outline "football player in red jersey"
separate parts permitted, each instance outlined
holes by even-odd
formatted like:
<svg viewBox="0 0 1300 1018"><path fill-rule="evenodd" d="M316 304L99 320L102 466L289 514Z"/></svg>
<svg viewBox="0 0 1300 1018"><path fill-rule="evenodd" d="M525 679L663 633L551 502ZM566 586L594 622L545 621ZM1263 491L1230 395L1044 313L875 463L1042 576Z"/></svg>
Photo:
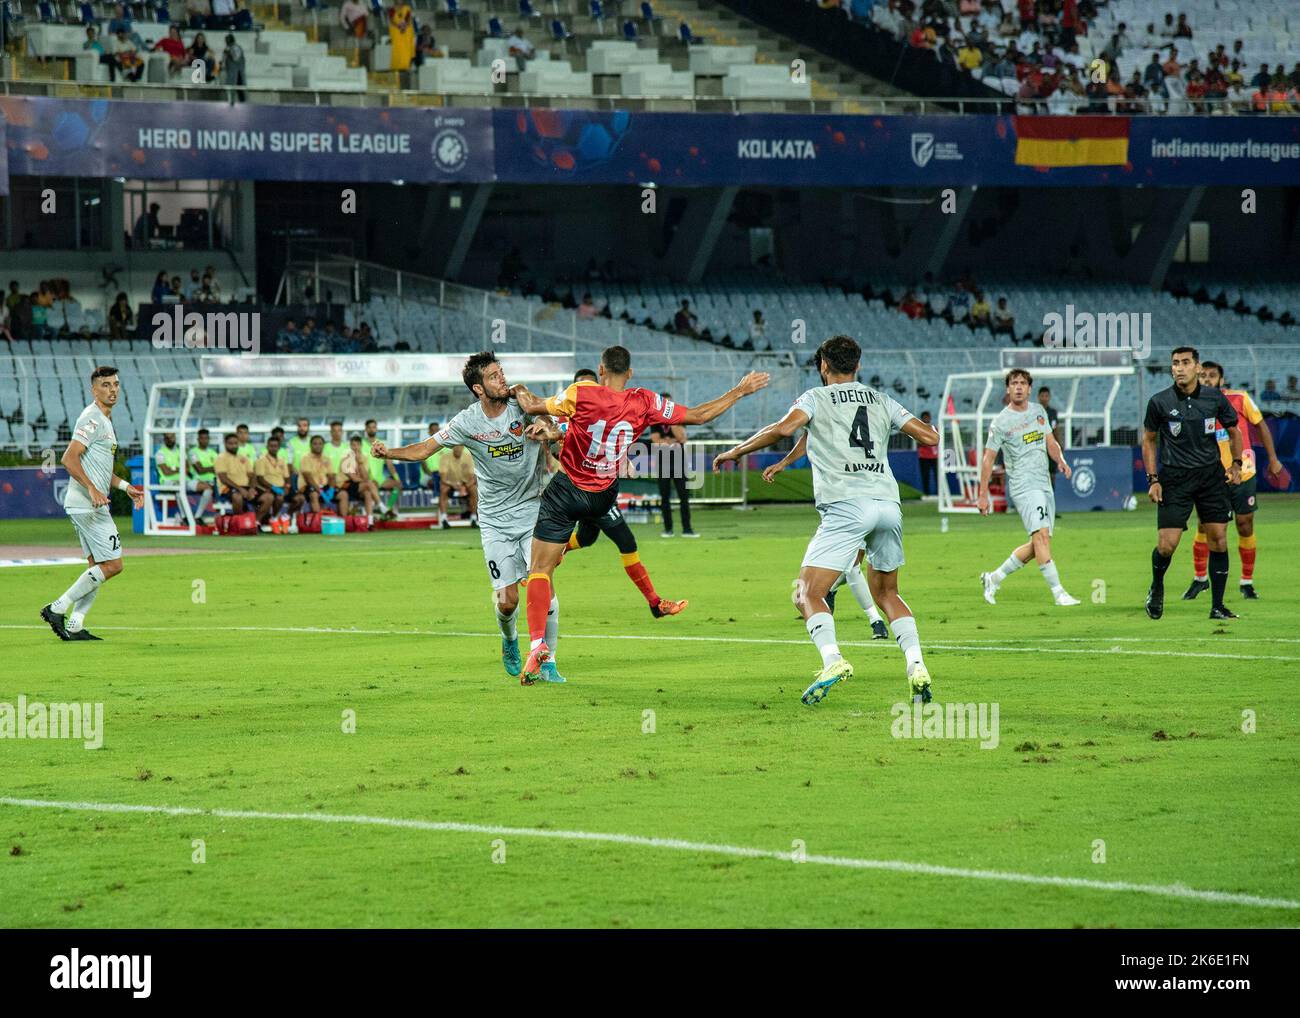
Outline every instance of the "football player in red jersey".
<svg viewBox="0 0 1300 1018"><path fill-rule="evenodd" d="M1237 413L1242 440L1241 482L1230 488L1238 540L1238 550L1241 563L1240 592L1244 599L1258 599L1253 583L1253 574L1256 561L1256 539L1254 531L1254 516L1257 508L1256 487L1257 470L1253 448L1255 442L1263 446L1268 459L1268 471L1271 476L1277 476L1284 467L1277 457L1271 433L1259 409L1246 390L1228 388L1221 364L1206 360L1200 364L1199 381L1204 386L1220 388ZM1191 601L1209 587L1208 576L1209 550L1205 533L1198 528L1193 547L1194 579L1183 597ZM1231 465L1228 431L1220 425L1217 436L1225 469Z"/></svg>
<svg viewBox="0 0 1300 1018"><path fill-rule="evenodd" d="M626 572L645 597L655 618L680 612L687 604L659 598L633 544L625 545L630 534L617 507L619 467L631 445L652 423L702 425L721 415L743 397L762 389L769 381L767 373L751 372L726 394L693 408L681 406L650 390L627 387L632 373L630 351L615 345L602 352L598 382L576 381L559 395L543 400L519 385L512 391L525 413L549 415L567 420L560 457L561 470L545 489L535 530L527 588L527 613L532 647L520 681L526 685L534 681L550 654L544 639L547 612L552 595L552 574L566 550L577 523L592 521L618 544ZM556 439L550 425L531 425L529 437Z"/></svg>

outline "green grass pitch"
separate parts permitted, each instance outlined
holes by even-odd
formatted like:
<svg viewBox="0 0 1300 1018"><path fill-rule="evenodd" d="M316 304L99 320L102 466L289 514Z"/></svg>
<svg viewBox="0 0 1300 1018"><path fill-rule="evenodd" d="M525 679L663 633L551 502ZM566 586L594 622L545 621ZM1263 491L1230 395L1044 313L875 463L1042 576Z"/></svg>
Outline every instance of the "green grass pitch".
<svg viewBox="0 0 1300 1018"><path fill-rule="evenodd" d="M1210 623L1207 594L1193 604L1178 599L1190 575L1190 533L1171 568L1164 620L1144 616L1154 512L1064 516L1053 544L1062 579L1083 605L1056 609L1032 566L1007 580L995 609L983 604L977 578L1024 538L1017 519L951 516L945 533L933 506L907 504L901 591L915 611L938 702L998 703L1001 741L893 738L891 706L907 699L902 656L892 642L875 642L846 589L836 608L840 640L858 673L814 709L798 702L819 661L791 605L791 583L817 518L810 505L700 512L701 541L659 540L655 526L636 527L643 558L663 595L692 601L684 615L654 622L606 540L569 557L556 574L562 617L558 660L568 685L522 688L502 671L485 567L475 531L152 541L126 533L127 570L102 593L87 623L104 643L62 644L40 622L37 610L74 580L76 566L0 568L0 702L103 702L104 747L63 740L0 740L0 798L186 809L179 814L0 805L0 926L52 926L1280 926L1300 921L1296 821L1299 812L1300 498L1262 498L1256 603L1237 598L1235 535L1229 600L1241 621ZM61 520L0 524L0 543L51 545L51 555L75 552L71 526ZM180 547L186 554L131 558L140 547Z"/></svg>

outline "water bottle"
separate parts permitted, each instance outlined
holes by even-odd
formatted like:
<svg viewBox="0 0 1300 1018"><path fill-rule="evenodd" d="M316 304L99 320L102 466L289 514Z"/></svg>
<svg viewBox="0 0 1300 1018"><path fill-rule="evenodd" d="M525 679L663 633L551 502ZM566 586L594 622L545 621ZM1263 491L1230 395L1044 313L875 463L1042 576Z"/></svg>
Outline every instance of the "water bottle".
<svg viewBox="0 0 1300 1018"><path fill-rule="evenodd" d="M949 529L949 522L947 516L941 517L940 528L941 533L947 533Z"/></svg>

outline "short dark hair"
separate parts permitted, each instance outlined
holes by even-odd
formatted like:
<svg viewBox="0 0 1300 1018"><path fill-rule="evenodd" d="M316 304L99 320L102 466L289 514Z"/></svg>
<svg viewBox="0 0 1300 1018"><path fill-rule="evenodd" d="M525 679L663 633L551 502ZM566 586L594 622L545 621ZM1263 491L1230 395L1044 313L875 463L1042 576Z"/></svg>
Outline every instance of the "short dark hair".
<svg viewBox="0 0 1300 1018"><path fill-rule="evenodd" d="M1200 362L1199 354L1195 347L1188 346L1175 347L1171 352L1171 359L1176 356L1182 353L1190 353L1196 363Z"/></svg>
<svg viewBox="0 0 1300 1018"><path fill-rule="evenodd" d="M362 443L362 435L354 433L349 439L349 443L353 442Z"/></svg>
<svg viewBox="0 0 1300 1018"><path fill-rule="evenodd" d="M245 430L249 430L249 425L241 423L236 425L236 431L241 429Z"/></svg>
<svg viewBox="0 0 1300 1018"><path fill-rule="evenodd" d="M197 436L202 436L210 434L209 429L206 428L202 428L197 431Z"/></svg>
<svg viewBox="0 0 1300 1018"><path fill-rule="evenodd" d="M282 442L279 436L273 433L267 438L267 446L271 441Z"/></svg>
<svg viewBox="0 0 1300 1018"><path fill-rule="evenodd" d="M270 435L272 437L278 437L284 434L284 428L280 426L276 426L271 430Z"/></svg>
<svg viewBox="0 0 1300 1018"><path fill-rule="evenodd" d="M488 350L471 355L466 361L462 373L463 382L472 393L477 396L474 392L474 385L482 385L483 373L487 366L498 362L495 352Z"/></svg>
<svg viewBox="0 0 1300 1018"><path fill-rule="evenodd" d="M823 342L818 348L815 356L816 362L837 374L853 374L858 368L861 357L861 347L852 338L845 335L835 335Z"/></svg>
<svg viewBox="0 0 1300 1018"><path fill-rule="evenodd" d="M630 371L631 365L630 352L624 347L615 345L607 348L601 354L601 362L609 373L616 375L625 375Z"/></svg>
<svg viewBox="0 0 1300 1018"><path fill-rule="evenodd" d="M1044 385L1038 389L1038 394L1041 395L1044 393L1048 393L1050 395L1051 390L1048 386Z"/></svg>
<svg viewBox="0 0 1300 1018"><path fill-rule="evenodd" d="M223 444L230 441L231 439L238 440L238 438L236 434L232 432L228 433L225 433L223 437Z"/></svg>
<svg viewBox="0 0 1300 1018"><path fill-rule="evenodd" d="M575 374L573 380L575 382L585 378L589 378L593 380L598 380L598 373L591 369L584 368L578 370Z"/></svg>
<svg viewBox="0 0 1300 1018"><path fill-rule="evenodd" d="M1032 386L1033 382L1032 376L1027 369L1019 368L1014 368L1006 373L1003 384L1008 386L1013 378L1019 376L1023 377L1027 385Z"/></svg>
<svg viewBox="0 0 1300 1018"><path fill-rule="evenodd" d="M340 420L330 421L329 426L331 429L336 426L342 428L344 423Z"/></svg>
<svg viewBox="0 0 1300 1018"><path fill-rule="evenodd" d="M310 435L309 441L309 445L313 443L317 440L324 442L324 437L318 434Z"/></svg>
<svg viewBox="0 0 1300 1018"><path fill-rule="evenodd" d="M372 418L368 419L364 422L365 426L368 426L373 423L377 425L377 420Z"/></svg>
<svg viewBox="0 0 1300 1018"><path fill-rule="evenodd" d="M92 372L90 379L92 385L97 379L115 376L119 373L117 368L105 365L103 366L97 366Z"/></svg>
<svg viewBox="0 0 1300 1018"><path fill-rule="evenodd" d="M1221 364L1211 360L1201 361L1201 366L1206 369L1218 370L1221 380L1227 377Z"/></svg>

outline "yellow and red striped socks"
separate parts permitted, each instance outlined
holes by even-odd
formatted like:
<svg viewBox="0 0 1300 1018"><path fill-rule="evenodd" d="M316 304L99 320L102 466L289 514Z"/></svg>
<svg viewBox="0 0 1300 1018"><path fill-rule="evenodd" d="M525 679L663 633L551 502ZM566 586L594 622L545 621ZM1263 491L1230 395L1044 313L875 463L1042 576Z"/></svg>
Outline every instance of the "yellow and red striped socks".
<svg viewBox="0 0 1300 1018"><path fill-rule="evenodd" d="M1256 538L1253 534L1248 537L1238 537L1238 549L1241 562L1241 583L1252 583L1256 558Z"/></svg>
<svg viewBox="0 0 1300 1018"><path fill-rule="evenodd" d="M640 560L638 552L620 554L624 568L628 576L637 587L652 607L658 605L660 599L649 576L648 572Z"/></svg>

